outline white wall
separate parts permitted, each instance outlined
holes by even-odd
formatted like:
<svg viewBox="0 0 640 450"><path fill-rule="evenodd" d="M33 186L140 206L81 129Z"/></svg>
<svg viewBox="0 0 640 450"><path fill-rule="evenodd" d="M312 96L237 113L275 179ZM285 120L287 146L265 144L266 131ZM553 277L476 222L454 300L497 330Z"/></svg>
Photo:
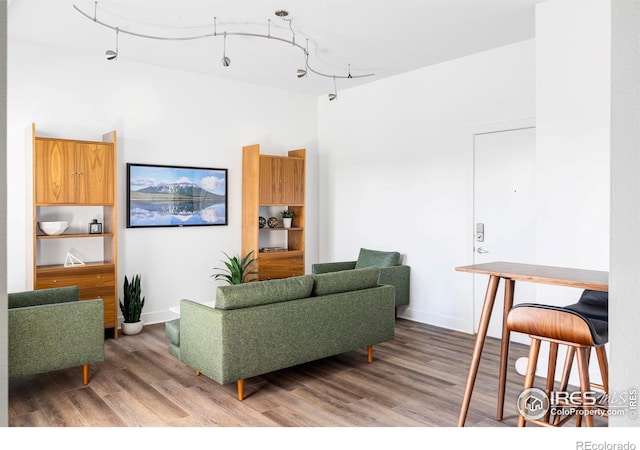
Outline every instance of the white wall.
<svg viewBox="0 0 640 450"><path fill-rule="evenodd" d="M611 42L610 7L608 0L588 1L555 0L542 3L536 7L536 56L537 188L537 263L542 264L609 271L610 152L610 46ZM540 286L537 293L539 301L562 305L576 300L579 293L575 289Z"/></svg>
<svg viewBox="0 0 640 450"><path fill-rule="evenodd" d="M33 121L40 135L96 140L100 140L103 133L116 129L118 134L119 270L119 288L121 292L123 276L141 273L143 292L147 300L143 313L143 321L151 323L174 317L168 310L183 298L210 300L217 284L210 276L224 256L222 252L237 254L241 248L241 157L243 145L259 143L263 153L284 154L290 149L306 147L309 157L309 206L311 218L315 217L314 209L317 142L317 98L131 62L124 59L108 62L98 54L76 54L69 51L10 41L8 52L9 81L8 104L8 177L9 193L8 206L9 226L8 230L9 292L30 289L29 276L31 262L28 249L31 245L31 151L27 133ZM126 162L228 168L228 226L177 228L126 229ZM309 261L317 257L317 235L311 219L306 234Z"/></svg>
<svg viewBox="0 0 640 450"><path fill-rule="evenodd" d="M411 305L399 315L415 320L469 332L473 331L472 298L472 276L453 270L457 266L473 263L473 159L472 130L479 125L535 117L535 97L534 40L523 42L392 77L338 93L338 100L328 103L319 102L320 244L320 261L356 260L360 247L401 252L411 269Z"/></svg>
<svg viewBox="0 0 640 450"><path fill-rule="evenodd" d="M622 393L640 387L640 329L636 321L640 314L640 303L637 296L640 291L640 212L640 190L637 185L640 178L640 77L640 38L640 3L626 0L612 0L612 93L611 186L611 235L610 309L610 323L615 325L610 327L611 365L610 388L612 392ZM610 424L617 426L639 426L637 409L632 413L610 418Z"/></svg>

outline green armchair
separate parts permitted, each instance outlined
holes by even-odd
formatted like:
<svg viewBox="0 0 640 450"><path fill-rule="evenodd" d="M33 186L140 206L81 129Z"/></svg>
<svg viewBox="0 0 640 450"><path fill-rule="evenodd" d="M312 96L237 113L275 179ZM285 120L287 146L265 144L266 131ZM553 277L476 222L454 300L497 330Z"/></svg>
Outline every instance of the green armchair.
<svg viewBox="0 0 640 450"><path fill-rule="evenodd" d="M357 261L350 261L319 263L312 265L312 274L319 274L374 266L380 268L379 284L383 284L395 286L395 296L396 316L398 307L408 305L410 301L410 266L400 264L400 253L372 250L361 248Z"/></svg>
<svg viewBox="0 0 640 450"><path fill-rule="evenodd" d="M89 381L89 364L104 361L104 309L102 299L80 301L77 286L10 293L8 297L8 360L9 378L58 370L82 365L83 382L86 386Z"/></svg>

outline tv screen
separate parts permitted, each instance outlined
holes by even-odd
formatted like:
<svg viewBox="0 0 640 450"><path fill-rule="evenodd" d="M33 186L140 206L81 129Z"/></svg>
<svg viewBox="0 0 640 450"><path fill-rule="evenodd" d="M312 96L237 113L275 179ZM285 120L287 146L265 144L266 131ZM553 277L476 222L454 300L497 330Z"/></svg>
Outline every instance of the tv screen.
<svg viewBox="0 0 640 450"><path fill-rule="evenodd" d="M127 228L150 227L171 227L227 225L227 169L158 165L127 163Z"/></svg>

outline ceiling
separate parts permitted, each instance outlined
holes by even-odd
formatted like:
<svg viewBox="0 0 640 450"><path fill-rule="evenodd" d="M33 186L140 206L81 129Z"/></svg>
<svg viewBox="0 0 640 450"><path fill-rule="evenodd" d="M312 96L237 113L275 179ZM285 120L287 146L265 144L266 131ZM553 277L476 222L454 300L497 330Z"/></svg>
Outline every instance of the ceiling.
<svg viewBox="0 0 640 450"><path fill-rule="evenodd" d="M543 0L238 0L216 1L190 0L102 0L97 3L96 19L120 29L118 39L119 59L104 64L115 64L127 60L207 74L314 95L322 95L334 91L333 79L311 73L298 79L295 72L304 66L304 50L275 39L231 35L235 32L269 35L291 41L294 35L296 43L309 50L309 65L317 71L336 76L336 86L339 91L415 69L532 38L535 32L535 5ZM116 32L93 21L78 12L74 5L93 17L96 5L93 0L9 0L9 40L20 39L33 43L67 48L87 55L104 57L105 50L116 48ZM216 37L180 41L141 38L125 33L129 32L166 37L200 36L214 33L214 16ZM226 55L232 60L228 68L221 65L226 33ZM288 10L287 21L275 15L276 10ZM375 75L361 78L357 76L370 73ZM354 78L342 78L350 73Z"/></svg>

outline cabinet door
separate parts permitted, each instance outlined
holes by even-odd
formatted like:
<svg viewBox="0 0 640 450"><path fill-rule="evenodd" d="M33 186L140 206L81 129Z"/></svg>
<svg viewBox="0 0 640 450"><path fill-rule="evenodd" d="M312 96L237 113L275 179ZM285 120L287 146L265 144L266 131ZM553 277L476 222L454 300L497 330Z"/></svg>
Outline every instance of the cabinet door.
<svg viewBox="0 0 640 450"><path fill-rule="evenodd" d="M63 204L76 203L75 172L75 143L71 141L46 139L48 140L36 140L35 163L35 200L37 204Z"/></svg>
<svg viewBox="0 0 640 450"><path fill-rule="evenodd" d="M295 205L304 204L305 185L304 176L305 171L304 164L304 160L292 158L284 158L281 162L281 178L283 182L281 185L281 203L287 205Z"/></svg>
<svg viewBox="0 0 640 450"><path fill-rule="evenodd" d="M261 155L260 157L259 184L259 203L266 205L280 203L276 200L280 198L280 186L281 182L280 167L280 158L276 157Z"/></svg>
<svg viewBox="0 0 640 450"><path fill-rule="evenodd" d="M261 155L260 160L260 204L287 205L304 204L304 190L305 186L304 177L305 168L303 159L284 157L269 156Z"/></svg>
<svg viewBox="0 0 640 450"><path fill-rule="evenodd" d="M94 204L98 205L109 204L113 204L114 200L114 154L112 144L90 143L77 143L77 152L78 193L77 202L80 204Z"/></svg>

